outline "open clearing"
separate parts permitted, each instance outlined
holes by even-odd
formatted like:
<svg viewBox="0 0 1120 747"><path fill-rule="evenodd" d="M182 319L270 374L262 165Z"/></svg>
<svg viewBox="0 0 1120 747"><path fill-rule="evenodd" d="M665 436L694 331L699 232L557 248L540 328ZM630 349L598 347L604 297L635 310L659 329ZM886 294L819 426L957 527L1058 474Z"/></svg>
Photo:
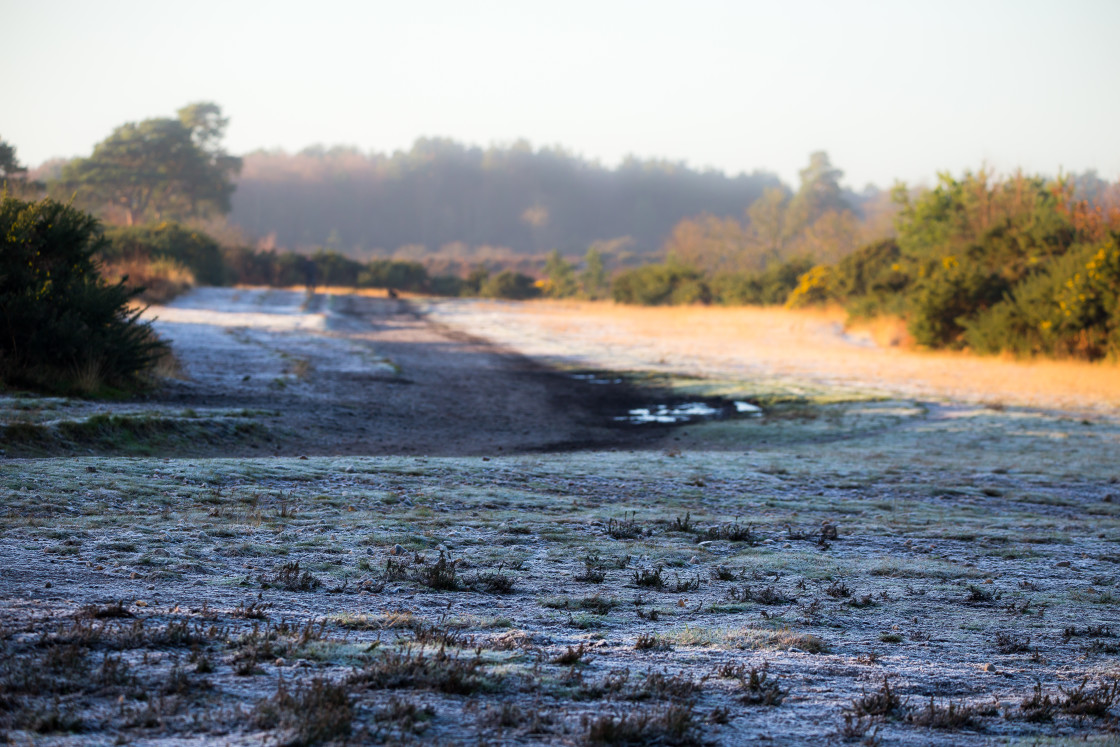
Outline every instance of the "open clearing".
<svg viewBox="0 0 1120 747"><path fill-rule="evenodd" d="M410 301L258 290L200 289L157 313L182 362L184 378L143 400L110 403L8 395L0 398L6 456L0 463L0 724L12 742L310 744L330 741L516 744L737 744L762 737L774 743L993 744L1115 744L1120 703L1120 386L1115 366L1034 365L879 349L824 316L722 310L633 311L605 306ZM725 416L676 425L624 423L628 410L700 402ZM734 416L734 401L762 408Z"/></svg>

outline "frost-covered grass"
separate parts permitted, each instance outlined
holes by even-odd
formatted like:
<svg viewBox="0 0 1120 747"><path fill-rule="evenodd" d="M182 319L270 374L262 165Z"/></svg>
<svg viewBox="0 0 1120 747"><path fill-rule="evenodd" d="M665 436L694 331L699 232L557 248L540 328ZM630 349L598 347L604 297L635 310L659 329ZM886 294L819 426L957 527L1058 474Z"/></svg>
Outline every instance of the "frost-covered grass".
<svg viewBox="0 0 1120 747"><path fill-rule="evenodd" d="M320 733L297 717L301 703L321 701L361 739L595 741L610 714L646 714L641 738L736 742L763 735L791 743L838 737L855 700L888 680L914 713L935 700L975 706L973 725L954 732L929 728L901 717L881 719L879 736L906 744L963 743L1093 734L1107 721L1057 708L1043 721L1021 706L1038 681L1056 700L1089 677L1088 692L1116 679L1120 636L1120 472L1115 461L1120 425L1023 410L896 401L822 403L809 399L767 417L686 426L663 449L467 458L162 459L138 458L9 459L0 466L0 544L10 572L3 583L4 727L85 741L186 735L235 741ZM778 706L749 706L750 682L727 674L737 665L766 669L788 694Z"/></svg>

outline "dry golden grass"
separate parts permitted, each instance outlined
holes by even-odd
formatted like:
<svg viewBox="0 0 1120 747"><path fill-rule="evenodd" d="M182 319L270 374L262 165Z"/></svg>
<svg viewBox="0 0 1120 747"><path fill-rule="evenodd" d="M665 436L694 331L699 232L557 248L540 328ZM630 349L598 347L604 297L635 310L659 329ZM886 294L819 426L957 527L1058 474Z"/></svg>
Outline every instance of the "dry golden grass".
<svg viewBox="0 0 1120 747"><path fill-rule="evenodd" d="M101 275L109 282L114 283L124 280L129 287L143 287L144 291L138 296L138 300L148 304L158 304L165 303L191 288L195 283L194 275L190 270L174 260L166 258L128 257L102 262L100 266Z"/></svg>
<svg viewBox="0 0 1120 747"><path fill-rule="evenodd" d="M817 310L747 307L633 307L604 302L541 301L500 307L503 314L522 315L546 337L563 341L578 338L580 347L624 350L655 362L686 363L691 369L713 373L744 372L811 380L920 396L1004 405L1099 411L1120 409L1120 367L1115 363L1041 360L1027 361L950 352L932 352L906 348L904 332L897 321L881 321L865 327L845 328L846 314L840 309Z"/></svg>

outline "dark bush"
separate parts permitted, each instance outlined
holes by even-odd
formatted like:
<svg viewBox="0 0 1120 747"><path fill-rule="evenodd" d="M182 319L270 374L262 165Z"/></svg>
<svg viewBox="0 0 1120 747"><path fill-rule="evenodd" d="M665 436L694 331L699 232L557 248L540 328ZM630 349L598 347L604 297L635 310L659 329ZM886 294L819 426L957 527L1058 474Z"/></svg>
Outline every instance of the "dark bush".
<svg viewBox="0 0 1120 747"><path fill-rule="evenodd" d="M109 285L99 276L93 256L107 247L96 218L52 199L28 203L6 196L0 203L0 379L9 384L62 393L86 394L133 388L144 383L145 375L167 348L127 305L136 292L125 288L123 284Z"/></svg>

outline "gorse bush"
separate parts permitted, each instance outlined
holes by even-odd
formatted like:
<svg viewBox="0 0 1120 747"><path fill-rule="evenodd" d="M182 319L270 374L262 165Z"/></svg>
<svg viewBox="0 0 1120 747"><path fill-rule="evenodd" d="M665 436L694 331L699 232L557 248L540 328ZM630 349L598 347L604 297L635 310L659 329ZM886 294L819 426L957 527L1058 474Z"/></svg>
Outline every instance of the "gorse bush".
<svg viewBox="0 0 1120 747"><path fill-rule="evenodd" d="M111 389L121 390L136 387L167 348L127 305L136 292L120 284L107 284L99 274L93 257L107 246L96 218L57 201L26 202L6 196L0 202L0 378L4 383L62 393L90 394Z"/></svg>
<svg viewBox="0 0 1120 747"><path fill-rule="evenodd" d="M993 353L1005 350L1021 355L1042 355L1094 359L1120 356L1120 243L1115 235L1103 243L1077 246L1047 269L1017 286L999 302L965 325L964 338L971 347L981 352Z"/></svg>
<svg viewBox="0 0 1120 747"><path fill-rule="evenodd" d="M937 187L915 197L899 192L898 238L869 245L831 266L819 266L802 275L786 304L796 306L830 302L842 303L853 318L887 314L902 316L917 343L934 348L968 348L978 352L1097 359L1120 356L1120 213L1073 200L1071 188L1065 182L1018 175L998 181L983 171L958 179L943 174Z"/></svg>

